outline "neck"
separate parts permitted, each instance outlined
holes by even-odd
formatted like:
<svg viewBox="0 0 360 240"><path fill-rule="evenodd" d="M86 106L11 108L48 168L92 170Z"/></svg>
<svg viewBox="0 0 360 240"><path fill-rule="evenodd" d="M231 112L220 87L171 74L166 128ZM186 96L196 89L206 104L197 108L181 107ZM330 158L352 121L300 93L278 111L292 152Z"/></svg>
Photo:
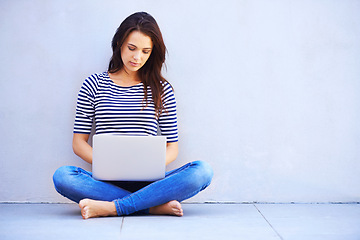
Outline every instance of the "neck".
<svg viewBox="0 0 360 240"><path fill-rule="evenodd" d="M127 71L123 68L117 72L112 75L117 76L118 76L124 79L132 81L138 81L139 79L139 75L137 71L135 72Z"/></svg>
<svg viewBox="0 0 360 240"><path fill-rule="evenodd" d="M141 82L138 72L133 72L127 71L124 69L122 69L114 73L109 73L109 77L117 84L127 86L136 84L140 82Z"/></svg>

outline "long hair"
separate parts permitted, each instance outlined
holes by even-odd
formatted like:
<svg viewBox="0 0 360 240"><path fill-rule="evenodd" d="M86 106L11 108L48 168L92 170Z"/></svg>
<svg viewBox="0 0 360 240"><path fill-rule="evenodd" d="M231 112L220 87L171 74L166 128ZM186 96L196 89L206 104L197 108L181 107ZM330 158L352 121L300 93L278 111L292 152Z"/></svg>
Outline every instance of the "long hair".
<svg viewBox="0 0 360 240"><path fill-rule="evenodd" d="M144 99L146 103L145 107L149 104L147 99L148 93L147 89L149 85L150 87L155 108L156 117L158 117L164 109L162 98L163 92L164 91L163 86L167 81L161 74L162 65L164 64L165 60L166 49L160 29L155 19L149 14L145 12L137 12L126 18L121 24L117 30L112 40L112 46L113 54L110 61L108 69L109 73L115 73L123 68L123 63L121 57L121 47L125 40L132 31L138 31L150 37L153 44L153 48L149 58L143 66L138 70L140 78L144 86Z"/></svg>

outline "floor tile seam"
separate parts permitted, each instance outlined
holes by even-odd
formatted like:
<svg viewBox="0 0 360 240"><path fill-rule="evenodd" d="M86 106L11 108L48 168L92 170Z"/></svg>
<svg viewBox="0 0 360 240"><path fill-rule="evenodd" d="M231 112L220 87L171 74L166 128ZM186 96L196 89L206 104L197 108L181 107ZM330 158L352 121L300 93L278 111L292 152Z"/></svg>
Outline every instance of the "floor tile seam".
<svg viewBox="0 0 360 240"><path fill-rule="evenodd" d="M120 228L120 238L121 236L121 235L124 224L125 217L122 217Z"/></svg>
<svg viewBox="0 0 360 240"><path fill-rule="evenodd" d="M277 235L281 240L285 240L283 238L279 233L272 225L263 214L258 207L254 204L253 205L259 213L268 224L271 228Z"/></svg>

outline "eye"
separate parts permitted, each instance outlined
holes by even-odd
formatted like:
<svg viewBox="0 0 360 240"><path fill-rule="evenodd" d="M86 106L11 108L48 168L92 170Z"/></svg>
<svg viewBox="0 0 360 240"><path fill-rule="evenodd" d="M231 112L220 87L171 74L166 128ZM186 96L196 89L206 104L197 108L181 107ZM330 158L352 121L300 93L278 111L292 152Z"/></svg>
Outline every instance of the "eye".
<svg viewBox="0 0 360 240"><path fill-rule="evenodd" d="M131 51L133 51L137 48L129 46L128 46L128 49Z"/></svg>
<svg viewBox="0 0 360 240"><path fill-rule="evenodd" d="M148 50L144 50L143 52L144 54L148 54L152 51Z"/></svg>

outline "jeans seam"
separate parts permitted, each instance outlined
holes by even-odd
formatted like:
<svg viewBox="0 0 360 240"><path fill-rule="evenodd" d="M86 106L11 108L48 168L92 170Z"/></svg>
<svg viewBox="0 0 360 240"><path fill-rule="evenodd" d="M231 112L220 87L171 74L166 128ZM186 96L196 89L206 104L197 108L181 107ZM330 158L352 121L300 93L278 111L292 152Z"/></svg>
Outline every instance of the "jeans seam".
<svg viewBox="0 0 360 240"><path fill-rule="evenodd" d="M118 216L122 216L123 214L121 210L121 208L118 200L114 200L113 202L114 202L117 212L117 214Z"/></svg>

